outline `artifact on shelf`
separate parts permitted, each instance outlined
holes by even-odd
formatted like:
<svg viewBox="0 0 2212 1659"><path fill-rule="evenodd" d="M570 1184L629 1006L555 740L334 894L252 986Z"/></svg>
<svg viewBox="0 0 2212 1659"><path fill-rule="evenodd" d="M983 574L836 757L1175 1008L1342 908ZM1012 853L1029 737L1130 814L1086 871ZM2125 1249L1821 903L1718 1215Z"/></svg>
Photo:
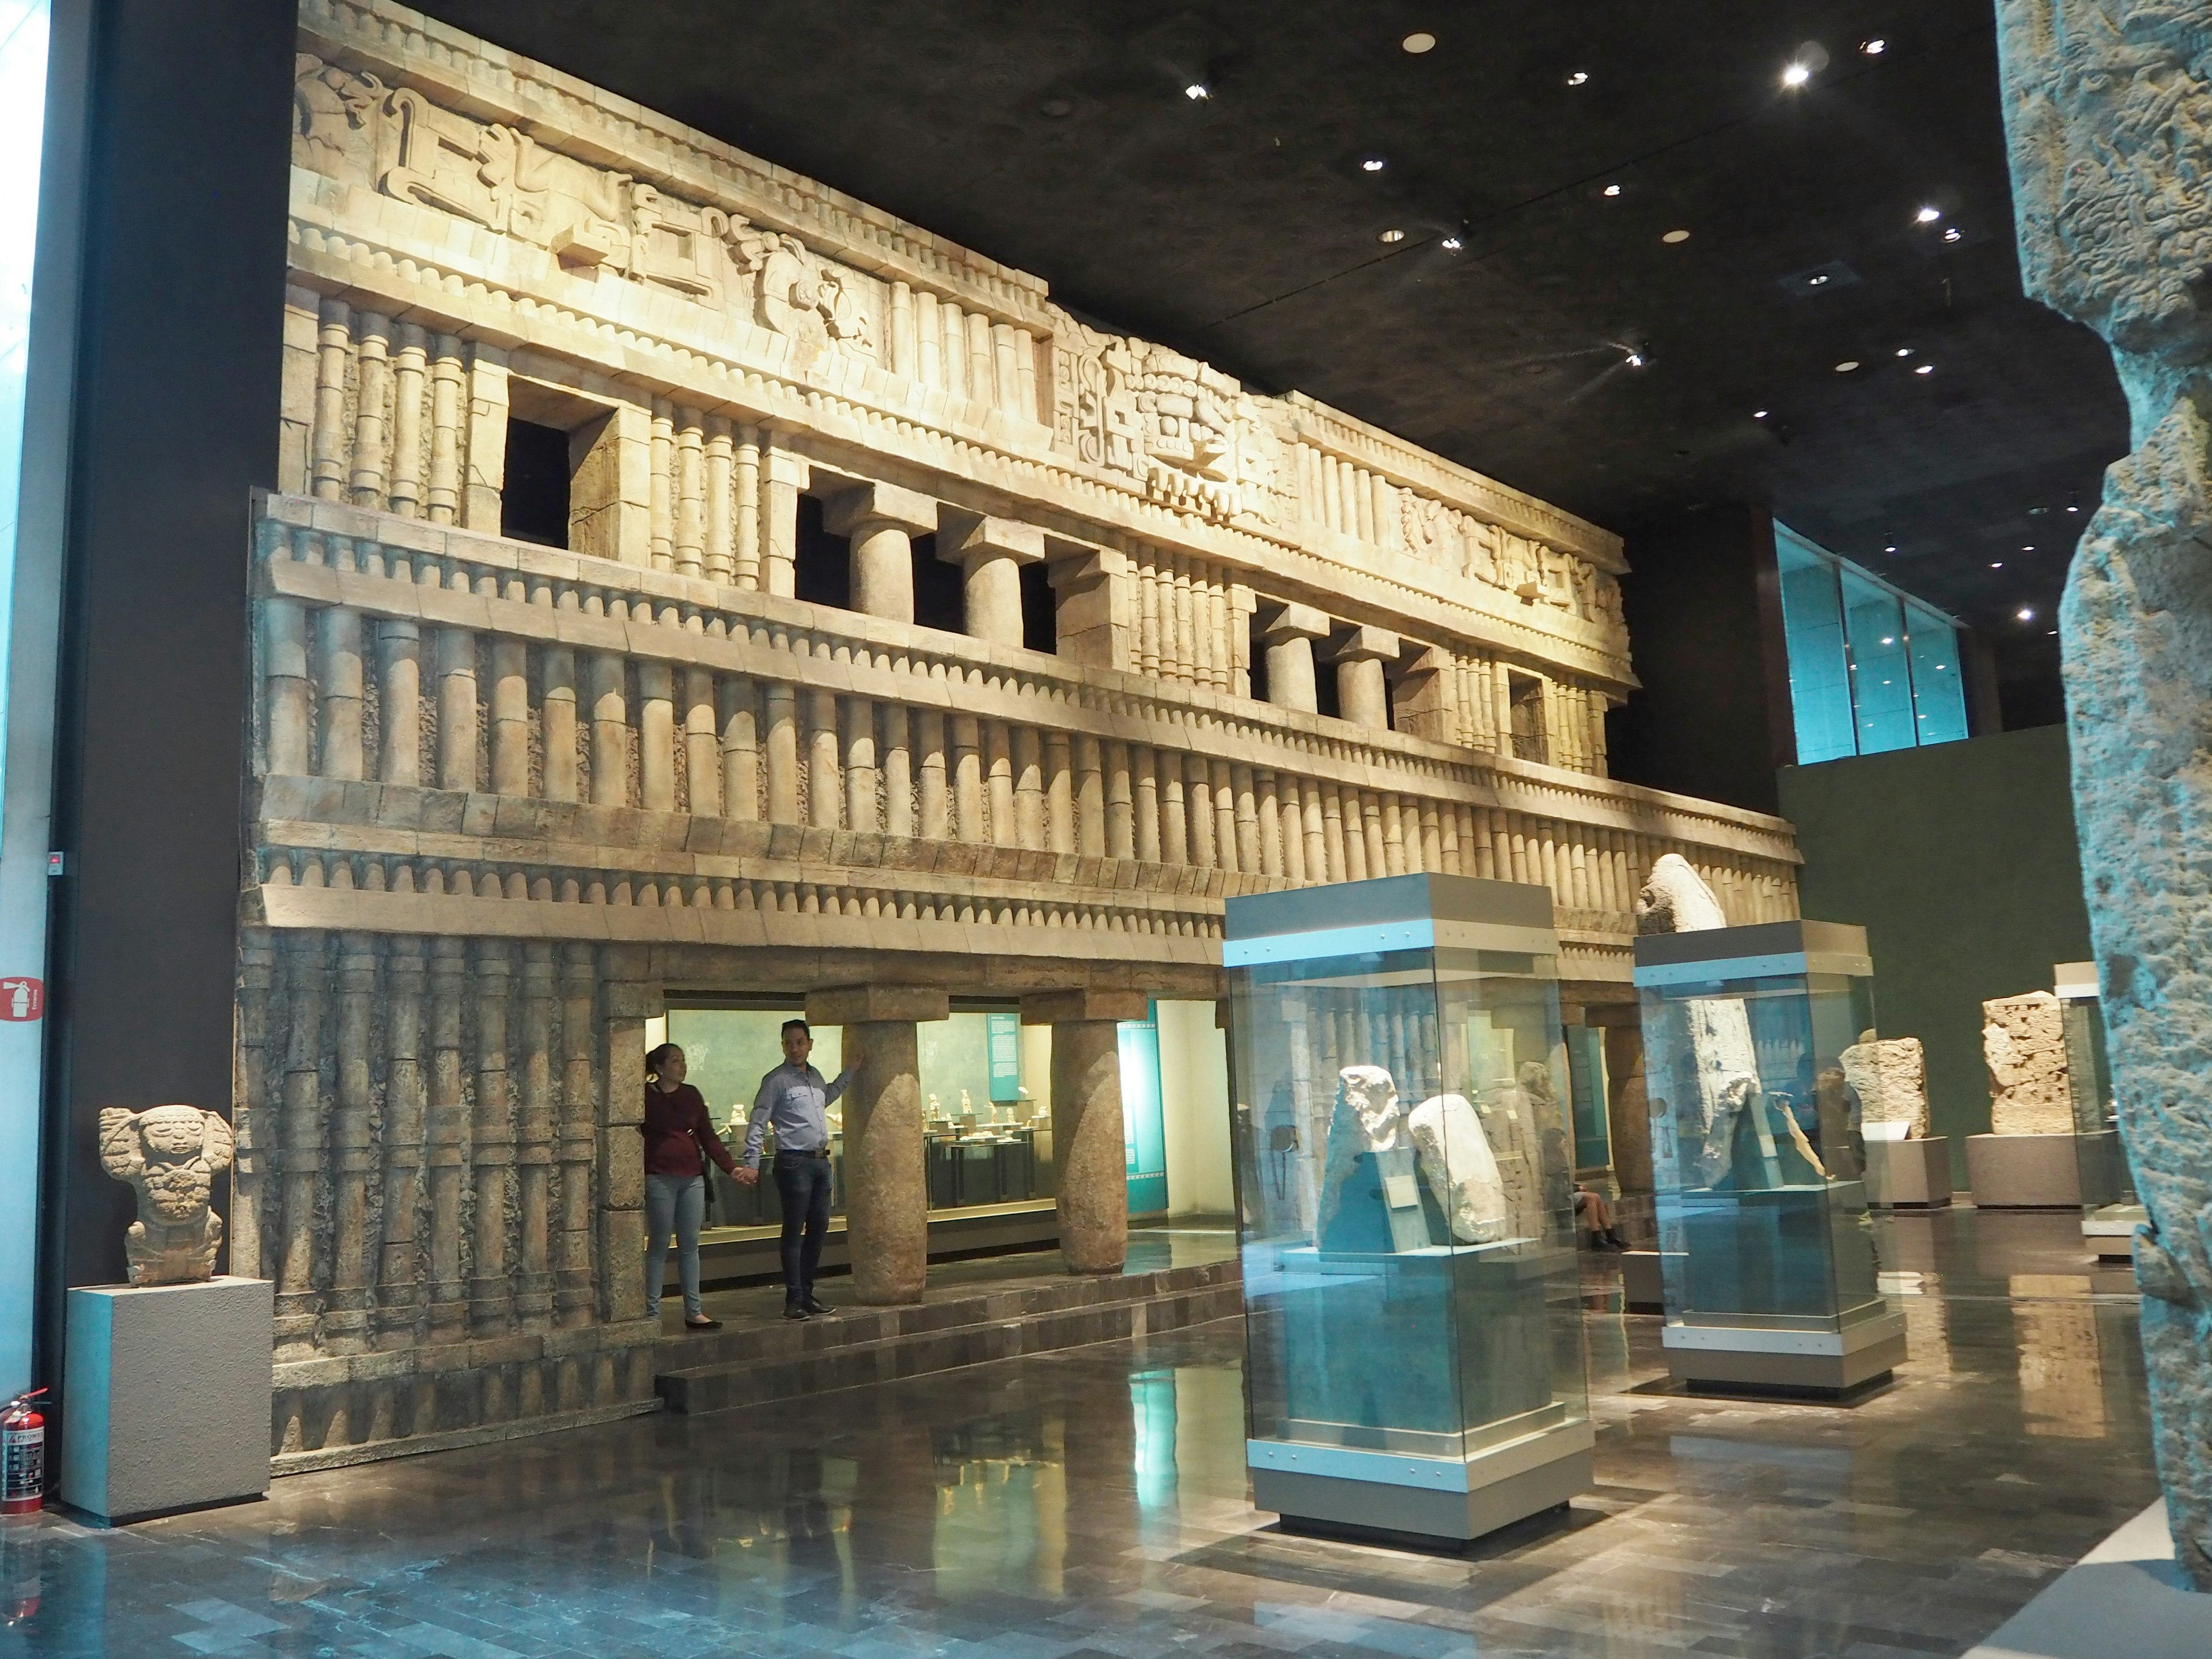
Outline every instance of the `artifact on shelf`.
<svg viewBox="0 0 2212 1659"><path fill-rule="evenodd" d="M2203 974L2203 917L2212 901L2212 864L2205 857L2212 781L2205 763L2212 690L2204 550L2212 507L2212 443L2201 392L2212 353L2202 279L2212 242L2203 216L2203 180L2212 162L2212 82L2206 78L2201 8L2105 5L2092 0L2001 0L1997 21L2024 289L2106 337L2130 407L2136 448L2106 470L2103 501L2074 552L2061 610L2071 763L2087 904L2097 951L2120 1131L2150 1220L2134 1243L2157 1458L2178 1562L2199 1590L2212 1590L2212 1255L2201 1220L2212 1182L2212 1128L2203 1104L2211 1073L2212 982Z"/></svg>
<svg viewBox="0 0 2212 1659"><path fill-rule="evenodd" d="M1919 1038L1880 1039L1872 1030L1863 1032L1858 1042L1845 1048L1838 1058L1844 1079L1857 1097L1863 1126L1904 1124L1904 1138L1922 1139L1929 1134L1930 1119L1925 1085L1924 1054Z"/></svg>
<svg viewBox="0 0 2212 1659"><path fill-rule="evenodd" d="M1427 1221L1420 1202L1413 1142L1392 1075L1381 1066L1357 1065L1342 1068L1330 1122L1318 1229L1321 1247L1328 1250L1391 1252L1428 1245Z"/></svg>
<svg viewBox="0 0 2212 1659"><path fill-rule="evenodd" d="M125 1108L103 1108L99 1115L100 1160L108 1175L131 1186L137 1198L138 1218L125 1234L130 1281L135 1285L159 1285L210 1280L223 1235L222 1220L210 1210L214 1178L230 1166L234 1149L228 1122L214 1112L184 1104L163 1104L139 1112Z"/></svg>
<svg viewBox="0 0 2212 1659"><path fill-rule="evenodd" d="M1496 1079L1483 1090L1479 1118L1494 1154L1513 1236L1540 1238L1546 1231L1540 1133L1535 1104L1526 1085L1518 1077ZM1521 1068L1524 1076L1532 1064L1540 1073L1545 1072L1540 1062L1529 1062Z"/></svg>
<svg viewBox="0 0 2212 1659"><path fill-rule="evenodd" d="M1689 1026L1687 1049L1695 1062L1696 1122L1702 1141L1697 1164L1698 1180L1707 1188L1717 1186L1732 1172L1736 1127L1747 1116L1754 1133L1767 1186L1779 1185L1781 1176L1771 1130L1762 1106L1756 1054L1745 1006L1741 998L1695 999L1682 1005ZM1729 925L1718 901L1694 868L1679 854L1668 853L1656 860L1647 881L1636 897L1635 919L1638 933L1655 934L1723 928Z"/></svg>
<svg viewBox="0 0 2212 1659"><path fill-rule="evenodd" d="M2018 996L1984 1000L1983 1040L1990 1091L1992 1132L1999 1135L2070 1134L2075 1131L2061 1001L2050 992L2038 991Z"/></svg>
<svg viewBox="0 0 2212 1659"><path fill-rule="evenodd" d="M1425 1184L1444 1215L1453 1240L1463 1243L1491 1243L1506 1237L1512 1211L1491 1140L1474 1105L1462 1094L1442 1094L1425 1100L1408 1115L1407 1124Z"/></svg>

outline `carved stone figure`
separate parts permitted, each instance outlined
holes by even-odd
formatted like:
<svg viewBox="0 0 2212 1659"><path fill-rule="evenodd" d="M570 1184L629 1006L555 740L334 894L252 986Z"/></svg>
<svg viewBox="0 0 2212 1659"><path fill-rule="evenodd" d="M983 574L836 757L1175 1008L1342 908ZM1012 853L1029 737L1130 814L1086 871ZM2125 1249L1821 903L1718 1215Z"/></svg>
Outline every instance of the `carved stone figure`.
<svg viewBox="0 0 2212 1659"><path fill-rule="evenodd" d="M1859 1097L1863 1125L1904 1123L1907 1138L1925 1138L1929 1131L1929 1111L1925 1086L1924 1054L1919 1038L1879 1039L1872 1030L1863 1033L1859 1042L1843 1049L1838 1059L1844 1079Z"/></svg>
<svg viewBox="0 0 2212 1659"><path fill-rule="evenodd" d="M1747 1014L1741 998L1692 999L1680 1006L1687 1024L1686 1049L1694 1064L1692 1121L1702 1137L1695 1172L1698 1184L1711 1188L1729 1176L1734 1163L1733 1146L1738 1121L1749 1110L1769 1186L1780 1180L1771 1129L1759 1103L1762 1092ZM1704 931L1729 925L1716 896L1685 859L1673 853L1658 858L1634 903L1636 924L1639 934Z"/></svg>
<svg viewBox="0 0 2212 1659"><path fill-rule="evenodd" d="M2103 504L2077 546L2059 614L2075 808L2093 937L2104 994L2120 1133L2150 1218L2135 1247L2156 1449L2179 1563L2201 1590L2212 1590L2212 1056L2203 1039L2212 1016L2203 918L2212 905L2212 429L2207 413L2212 325L2203 301L2212 233L2203 182L2212 173L2212 75L2203 8L2133 0L2000 0L1998 39L2026 291L2105 336L2130 406L2136 451L2108 469Z"/></svg>
<svg viewBox="0 0 2212 1659"><path fill-rule="evenodd" d="M103 1168L115 1179L130 1183L137 1197L138 1218L125 1237L131 1283L149 1285L206 1281L211 1278L223 1232L222 1221L210 1209L214 1178L230 1165L234 1147L230 1127L218 1114L183 1104L165 1104L137 1113L126 1108L104 1108L100 1114L100 1146Z"/></svg>
<svg viewBox="0 0 2212 1659"><path fill-rule="evenodd" d="M1547 1231L1540 1148L1540 1129L1531 1097L1517 1078L1497 1079L1484 1089L1480 1109L1480 1121L1495 1158L1513 1237L1542 1238Z"/></svg>
<svg viewBox="0 0 2212 1659"><path fill-rule="evenodd" d="M1419 1170L1429 1189L1445 1217L1453 1240L1464 1243L1487 1243L1507 1237L1511 1211L1491 1142L1474 1105L1460 1094L1432 1096L1408 1114L1407 1127L1419 1154Z"/></svg>
<svg viewBox="0 0 2212 1659"><path fill-rule="evenodd" d="M1997 1134L2071 1134L2074 1127L2061 1004L2052 993L2035 992L2015 997L1984 1000L1983 1038L1991 1097L1992 1130Z"/></svg>
<svg viewBox="0 0 2212 1659"><path fill-rule="evenodd" d="M1428 1243L1427 1223L1420 1209L1414 1144L1391 1073L1381 1066L1358 1065L1342 1068L1329 1128L1316 1230L1323 1249L1377 1251L1414 1248Z"/></svg>

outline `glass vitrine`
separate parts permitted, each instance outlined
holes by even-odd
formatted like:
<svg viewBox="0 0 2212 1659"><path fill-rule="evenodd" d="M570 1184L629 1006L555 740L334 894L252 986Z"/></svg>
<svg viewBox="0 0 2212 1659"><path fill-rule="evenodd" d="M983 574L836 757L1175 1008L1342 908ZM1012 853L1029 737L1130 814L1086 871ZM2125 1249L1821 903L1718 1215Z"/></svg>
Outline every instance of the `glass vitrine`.
<svg viewBox="0 0 2212 1659"><path fill-rule="evenodd" d="M2134 1229L2148 1216L2135 1189L2131 1173L2119 1138L2095 963L2057 964L2054 971L2055 990L2059 997L2082 1204L2084 1234L2100 1254L2123 1259L2131 1255Z"/></svg>
<svg viewBox="0 0 2212 1659"><path fill-rule="evenodd" d="M1311 1522L1466 1539L1558 1504L1590 1484L1590 1444L1573 1231L1573 1157L1550 898L1545 888L1423 874L1230 899L1226 930L1249 1352L1249 1462L1258 1506Z"/></svg>
<svg viewBox="0 0 2212 1659"><path fill-rule="evenodd" d="M1870 964L1863 929L1809 921L1638 937L1634 975L1641 1006L1667 1321L1663 1337L1673 1375L1688 1383L1777 1392L1844 1393L1880 1379L1903 1355L1903 1322L1880 1297L1867 1206L1860 1103L1840 1065L1840 1054L1875 1024Z"/></svg>

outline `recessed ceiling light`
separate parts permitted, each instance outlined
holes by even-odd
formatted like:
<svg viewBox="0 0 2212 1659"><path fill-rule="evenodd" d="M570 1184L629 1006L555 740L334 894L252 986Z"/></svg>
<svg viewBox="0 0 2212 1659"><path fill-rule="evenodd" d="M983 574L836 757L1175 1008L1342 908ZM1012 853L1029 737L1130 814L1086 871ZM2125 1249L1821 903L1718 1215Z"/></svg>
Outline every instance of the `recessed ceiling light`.
<svg viewBox="0 0 2212 1659"><path fill-rule="evenodd" d="M1670 245L1678 245L1689 240L1691 234L1687 229L1674 229L1663 234L1662 239L1662 242Z"/></svg>
<svg viewBox="0 0 2212 1659"><path fill-rule="evenodd" d="M1792 63L1783 72L1781 78L1784 88L1793 89L1800 88L1808 83L1811 76L1811 70L1802 63Z"/></svg>
<svg viewBox="0 0 2212 1659"><path fill-rule="evenodd" d="M1646 359L1639 353L1632 350L1626 353L1625 361L1627 366L1633 368L1640 368L1644 366Z"/></svg>
<svg viewBox="0 0 2212 1659"><path fill-rule="evenodd" d="M1948 243L1955 243L1961 240L1962 233L1955 227L1949 227L1945 229L1942 234L1942 240Z"/></svg>
<svg viewBox="0 0 2212 1659"><path fill-rule="evenodd" d="M1444 251L1454 252L1460 251L1463 245L1462 240L1455 236L1449 236L1443 239L1440 245Z"/></svg>
<svg viewBox="0 0 2212 1659"><path fill-rule="evenodd" d="M2003 562L1998 561L1990 562L1990 567L1992 570L2003 568Z"/></svg>
<svg viewBox="0 0 2212 1659"><path fill-rule="evenodd" d="M1906 346L1897 349L1895 355L1899 358L1906 358L1913 355L1915 348Z"/></svg>
<svg viewBox="0 0 2212 1659"><path fill-rule="evenodd" d="M1618 198L1622 192L1622 188L1617 182L1604 186L1601 194L1607 198Z"/></svg>
<svg viewBox="0 0 2212 1659"><path fill-rule="evenodd" d="M1770 411L1765 409L1761 409L1754 411L1752 418L1763 420L1768 417Z"/></svg>
<svg viewBox="0 0 2212 1659"><path fill-rule="evenodd" d="M1401 48L1409 54L1420 55L1431 51L1437 43L1434 34L1425 32L1416 32L1407 34L1401 41Z"/></svg>
<svg viewBox="0 0 2212 1659"><path fill-rule="evenodd" d="M1405 240L1406 233L1401 229L1392 228L1379 233L1378 240L1384 244L1394 244Z"/></svg>
<svg viewBox="0 0 2212 1659"><path fill-rule="evenodd" d="M2021 550L2031 553L2036 550L2034 544L2025 544Z"/></svg>
<svg viewBox="0 0 2212 1659"><path fill-rule="evenodd" d="M2078 503L2078 500L2071 501L2064 510L2069 514L2079 514L2081 510Z"/></svg>
<svg viewBox="0 0 2212 1659"><path fill-rule="evenodd" d="M1856 360L1844 360L1835 364L1835 373L1847 373L1854 371L1861 366Z"/></svg>
<svg viewBox="0 0 2212 1659"><path fill-rule="evenodd" d="M1832 279L1830 273L1815 273L1806 280L1808 287L1816 287L1827 284Z"/></svg>
<svg viewBox="0 0 2212 1659"><path fill-rule="evenodd" d="M1386 163L1382 158L1368 158L1361 163L1363 170L1370 173L1382 171Z"/></svg>
<svg viewBox="0 0 2212 1659"><path fill-rule="evenodd" d="M2033 620L2035 613L2032 608L2024 607L2016 613L2018 621L2029 622Z"/></svg>
<svg viewBox="0 0 2212 1659"><path fill-rule="evenodd" d="M2055 629L2046 630L2046 636L2057 636L2058 631Z"/></svg>
<svg viewBox="0 0 2212 1659"><path fill-rule="evenodd" d="M1887 544L1882 550L1887 554L1895 554L1898 550L1897 544Z"/></svg>
<svg viewBox="0 0 2212 1659"><path fill-rule="evenodd" d="M1863 42L1860 49L1863 54L1870 56L1880 56L1886 49L1887 40L1879 37Z"/></svg>
<svg viewBox="0 0 2212 1659"><path fill-rule="evenodd" d="M1201 82L1193 82L1185 87L1184 93L1187 99L1193 100L1203 100L1210 98L1210 88Z"/></svg>
<svg viewBox="0 0 2212 1659"><path fill-rule="evenodd" d="M1935 366L1931 364L1922 364L1916 368L1914 371L1916 374L1922 375L1932 374Z"/></svg>
<svg viewBox="0 0 2212 1659"><path fill-rule="evenodd" d="M1577 70L1570 74L1566 78L1566 84L1570 87L1578 87L1587 83L1589 78L1589 74L1585 71Z"/></svg>
<svg viewBox="0 0 2212 1659"><path fill-rule="evenodd" d="M1055 119L1064 118L1074 112L1075 106L1074 101L1063 96L1055 96L1046 100L1040 105L1040 112L1047 118Z"/></svg>
<svg viewBox="0 0 2212 1659"><path fill-rule="evenodd" d="M1923 205L1915 214L1915 222L1923 225L1935 222L1942 216L1941 210L1932 205Z"/></svg>

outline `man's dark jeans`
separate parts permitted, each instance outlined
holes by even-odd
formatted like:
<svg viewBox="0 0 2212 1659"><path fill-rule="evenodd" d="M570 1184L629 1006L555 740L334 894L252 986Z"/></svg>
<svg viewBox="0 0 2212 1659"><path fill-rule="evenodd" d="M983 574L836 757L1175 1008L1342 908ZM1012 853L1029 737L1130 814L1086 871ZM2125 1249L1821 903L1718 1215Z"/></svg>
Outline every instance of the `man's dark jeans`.
<svg viewBox="0 0 2212 1659"><path fill-rule="evenodd" d="M832 1164L829 1155L779 1152L774 1160L774 1176L781 1206L781 1255L788 1301L803 1305L812 1298L813 1285L828 1227L831 1203Z"/></svg>

